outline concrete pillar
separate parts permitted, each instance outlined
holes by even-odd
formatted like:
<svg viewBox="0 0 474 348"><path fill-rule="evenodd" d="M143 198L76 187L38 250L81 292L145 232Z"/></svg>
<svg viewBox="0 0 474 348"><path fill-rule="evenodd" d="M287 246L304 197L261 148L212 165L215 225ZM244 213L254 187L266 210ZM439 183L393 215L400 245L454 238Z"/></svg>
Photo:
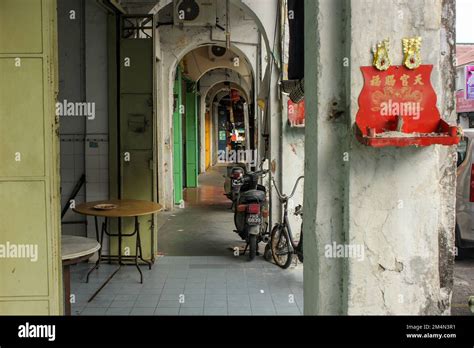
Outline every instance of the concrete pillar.
<svg viewBox="0 0 474 348"><path fill-rule="evenodd" d="M304 314L342 314L342 281L343 277L342 260L324 258L324 246L333 242L341 243L343 239L344 183L345 181L343 155L344 149L342 135L348 127L344 117L330 117L338 106L344 106L344 80L341 61L344 55L343 44L344 35L341 25L342 21L334 20L343 18L342 8L343 0L307 0L305 4L305 54L305 96L306 110L305 157L304 230Z"/></svg>
<svg viewBox="0 0 474 348"><path fill-rule="evenodd" d="M444 119L454 123L454 0L414 0L410 1L358 0L306 0L306 92L307 112L306 127L305 236L305 314L448 314L450 310L454 245L456 157L454 148L435 146L424 148L394 148L374 149L359 144L354 138L353 127L358 109L358 98L363 85L363 78L359 67L371 65L371 47L378 41L388 37L392 44L391 58L394 65L402 64L401 38L419 36L423 38L422 58L424 64L434 64L432 83L438 96L438 107ZM333 258L325 256L325 248L333 243L349 245L362 251L355 257Z"/></svg>

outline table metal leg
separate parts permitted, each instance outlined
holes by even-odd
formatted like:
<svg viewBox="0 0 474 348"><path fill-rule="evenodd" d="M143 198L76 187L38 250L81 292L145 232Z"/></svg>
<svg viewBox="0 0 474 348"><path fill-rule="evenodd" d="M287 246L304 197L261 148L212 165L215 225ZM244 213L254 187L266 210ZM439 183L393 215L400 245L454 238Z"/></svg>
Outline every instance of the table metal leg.
<svg viewBox="0 0 474 348"><path fill-rule="evenodd" d="M150 271L153 263L144 259L143 254L141 243L140 232L140 227L139 218L135 216L135 221L134 232L130 234L126 234L125 236L130 237L136 234L136 246L135 251L134 264L139 272L140 274L140 283L144 284L143 283L143 274L140 268L138 261L139 259L148 264ZM91 297L87 302L91 302L97 295L108 283L120 269L123 264L122 259L122 239L123 235L120 228L117 235L113 235L114 236L118 237L118 255L117 255L119 266L108 278L102 285ZM89 276L92 271L98 268L100 263L102 260L102 249L104 233L112 237L112 235L107 230L107 226L108 220L106 217L104 223L102 224L101 237L100 243L102 248L99 251L99 257L97 261L95 266L88 272L87 277L87 283L89 280ZM96 221L96 233L98 237L98 228L97 217L95 217ZM112 258L111 256L104 256L105 258L109 258L109 262Z"/></svg>
<svg viewBox="0 0 474 348"><path fill-rule="evenodd" d="M122 265L122 226L120 226L118 230L118 257L119 265Z"/></svg>
<svg viewBox="0 0 474 348"><path fill-rule="evenodd" d="M88 280L89 274L95 269L97 269L102 259L102 248L104 236L104 234L108 234L107 227L108 222L108 218L105 218L105 219L102 225L101 235L101 239L100 244L101 244L101 248L99 251L99 257L97 261L96 266L90 270L87 276L87 282ZM90 303L98 294L110 281L121 268L122 264L120 261L118 267L107 279L95 293L89 298L88 302ZM121 254L121 251L119 248L119 258ZM119 236L119 241L121 237L122 236Z"/></svg>
<svg viewBox="0 0 474 348"><path fill-rule="evenodd" d="M92 272L93 271L99 268L102 256L102 252L103 244L104 234L106 227L107 222L107 218L105 218L105 220L102 226L100 237L100 241L99 239L98 224L98 219L96 215L95 218L95 223L97 240L100 244L100 248L98 252L98 258L94 266L90 269L88 273L87 272L86 283L90 282L89 281L89 277Z"/></svg>
<svg viewBox="0 0 474 348"><path fill-rule="evenodd" d="M70 270L70 266L68 265L63 265L63 272L64 294L64 311L66 316L70 316L71 314L71 298Z"/></svg>
<svg viewBox="0 0 474 348"><path fill-rule="evenodd" d="M139 224L138 217L135 217L135 229L134 233L136 233L136 240L135 259L135 265L138 270L140 274L140 283L144 284L143 283L143 275L138 263L139 253L140 248L141 250L141 245L139 229Z"/></svg>
<svg viewBox="0 0 474 348"><path fill-rule="evenodd" d="M141 260L147 264L148 264L149 270L151 270L152 264L152 262L148 261L143 258L143 255L141 243L140 230L139 228L140 226L138 222L138 218L136 218L137 230L137 238L139 249L139 257Z"/></svg>

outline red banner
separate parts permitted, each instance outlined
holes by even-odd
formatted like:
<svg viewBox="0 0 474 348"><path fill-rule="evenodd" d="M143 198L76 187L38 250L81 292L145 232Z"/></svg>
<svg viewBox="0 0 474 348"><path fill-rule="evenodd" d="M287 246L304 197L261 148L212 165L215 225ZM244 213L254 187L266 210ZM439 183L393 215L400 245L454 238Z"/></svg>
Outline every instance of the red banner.
<svg viewBox="0 0 474 348"><path fill-rule="evenodd" d="M299 103L295 103L290 100L288 102L288 121L291 127L304 127L305 125L305 101L303 100Z"/></svg>

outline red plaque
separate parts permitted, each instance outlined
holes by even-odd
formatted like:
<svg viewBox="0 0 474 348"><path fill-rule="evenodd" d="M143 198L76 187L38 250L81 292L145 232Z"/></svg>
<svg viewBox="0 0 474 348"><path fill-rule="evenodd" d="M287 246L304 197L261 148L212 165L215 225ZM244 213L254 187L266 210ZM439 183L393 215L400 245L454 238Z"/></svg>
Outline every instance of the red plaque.
<svg viewBox="0 0 474 348"><path fill-rule="evenodd" d="M403 66L393 66L385 71L380 71L373 67L361 67L365 83L359 98L359 110L356 117L357 135L358 140L363 144L375 147L396 146L426 146L435 144L452 145L459 143L458 129L449 125L440 118L440 114L436 105L437 97L431 83L431 73L433 69L433 65L422 65L418 68L413 70L408 69Z"/></svg>
<svg viewBox="0 0 474 348"><path fill-rule="evenodd" d="M305 103L304 98L301 102L297 103L295 103L290 100L288 102L288 123L289 123L291 127L304 127L305 125Z"/></svg>

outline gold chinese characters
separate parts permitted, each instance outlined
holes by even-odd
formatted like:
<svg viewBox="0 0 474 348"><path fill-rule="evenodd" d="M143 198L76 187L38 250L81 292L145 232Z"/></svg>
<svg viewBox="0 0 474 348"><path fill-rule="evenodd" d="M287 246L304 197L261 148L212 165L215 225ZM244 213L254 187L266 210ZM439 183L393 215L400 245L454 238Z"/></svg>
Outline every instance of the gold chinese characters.
<svg viewBox="0 0 474 348"><path fill-rule="evenodd" d="M391 87L395 86L396 82L395 75L389 75L385 77L383 82L379 75L376 75L371 78L370 85L374 87ZM401 81L402 87L406 87L410 85L413 86L420 86L424 85L423 79L421 74L414 76L410 84L410 76L405 74L398 79Z"/></svg>

